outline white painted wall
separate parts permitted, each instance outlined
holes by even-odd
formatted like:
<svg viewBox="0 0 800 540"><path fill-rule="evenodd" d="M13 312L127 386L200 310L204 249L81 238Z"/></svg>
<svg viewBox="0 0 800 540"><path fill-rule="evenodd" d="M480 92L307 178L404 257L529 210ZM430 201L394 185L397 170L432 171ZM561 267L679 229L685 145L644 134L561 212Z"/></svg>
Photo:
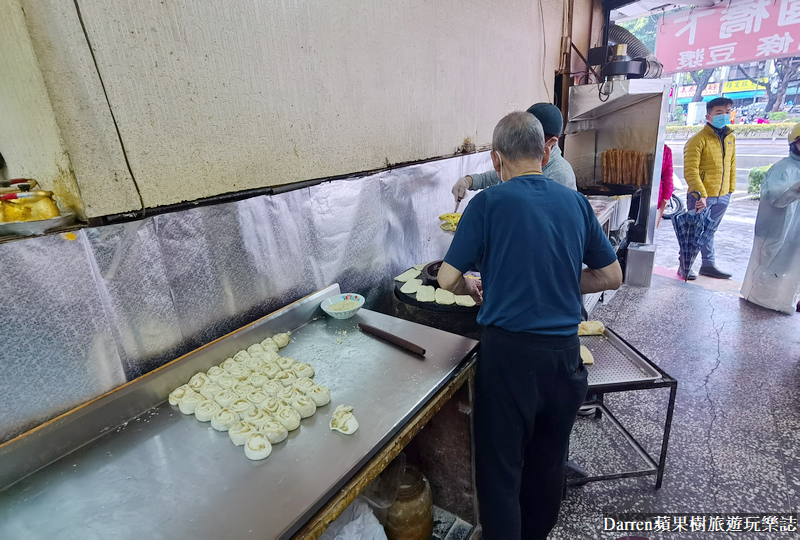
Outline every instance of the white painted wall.
<svg viewBox="0 0 800 540"><path fill-rule="evenodd" d="M541 0L543 5L526 0L460 0L379 2L358 0L282 1L204 0L76 0L98 65L96 71L72 2L24 0L28 25L84 198L94 197L86 210L90 216L135 210L140 204L122 155L122 147L146 208L233 191L351 173L452 154L468 136L479 145L490 143L492 128L503 114L551 98L554 70L558 59L563 7L562 0ZM100 81L104 86L121 138L118 142Z"/></svg>

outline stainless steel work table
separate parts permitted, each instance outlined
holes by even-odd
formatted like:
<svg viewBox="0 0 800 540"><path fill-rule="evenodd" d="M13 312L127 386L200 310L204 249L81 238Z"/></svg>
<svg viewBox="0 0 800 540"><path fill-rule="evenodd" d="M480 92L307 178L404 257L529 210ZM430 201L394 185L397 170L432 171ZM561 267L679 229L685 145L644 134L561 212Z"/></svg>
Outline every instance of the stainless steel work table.
<svg viewBox="0 0 800 540"><path fill-rule="evenodd" d="M124 387L128 400L156 393L161 402L175 382L185 382L187 375L223 361L228 354L280 331L292 328L292 342L280 353L314 365L316 381L331 388L332 401L307 420L282 443L274 446L272 455L261 462L250 462L228 437L163 402L0 492L0 538L289 538L371 459L438 390L460 371L478 345L472 340L364 309L351 319L341 321L322 316L316 304L339 290L334 285L184 357ZM423 359L362 333L356 324L365 322L420 344L428 352ZM330 430L328 424L334 408L341 404L352 405L361 428L349 437ZM66 436L70 412L52 427L46 426L26 451L35 453L51 437ZM24 457L24 440L0 454L0 469ZM108 414L116 398L113 392L99 399L84 416ZM303 326L285 326L307 318ZM86 420L75 423L79 432Z"/></svg>

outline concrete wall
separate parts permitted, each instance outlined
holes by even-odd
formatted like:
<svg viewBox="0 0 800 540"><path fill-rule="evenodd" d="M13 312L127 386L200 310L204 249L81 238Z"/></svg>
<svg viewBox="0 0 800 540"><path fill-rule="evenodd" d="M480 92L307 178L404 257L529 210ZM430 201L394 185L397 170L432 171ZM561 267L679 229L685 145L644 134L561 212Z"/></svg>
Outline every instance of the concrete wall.
<svg viewBox="0 0 800 540"><path fill-rule="evenodd" d="M357 0L254 2L223 0L127 0L111 3L100 0L22 0L32 42L89 217L181 202L228 192L370 170L393 164L454 154L467 138L479 145L490 143L493 126L504 113L551 98L554 71L559 55L563 0L481 2L477 0L366 2Z"/></svg>
<svg viewBox="0 0 800 540"><path fill-rule="evenodd" d="M70 207L82 214L82 206L67 152L61 137L26 26L23 12L18 0L0 0L0 150L7 163L7 170L3 173L9 178L32 178L37 180L44 189L54 191L62 204Z"/></svg>

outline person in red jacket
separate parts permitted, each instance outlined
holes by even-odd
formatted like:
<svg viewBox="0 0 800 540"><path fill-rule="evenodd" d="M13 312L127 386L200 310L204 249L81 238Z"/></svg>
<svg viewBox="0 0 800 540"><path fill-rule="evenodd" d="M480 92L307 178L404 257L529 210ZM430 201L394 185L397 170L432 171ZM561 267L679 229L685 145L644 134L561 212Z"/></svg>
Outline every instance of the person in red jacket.
<svg viewBox="0 0 800 540"><path fill-rule="evenodd" d="M671 198L674 190L673 177L673 158L671 149L666 145L664 145L659 196L658 210L657 215L656 228L658 228L664 212L666 205Z"/></svg>

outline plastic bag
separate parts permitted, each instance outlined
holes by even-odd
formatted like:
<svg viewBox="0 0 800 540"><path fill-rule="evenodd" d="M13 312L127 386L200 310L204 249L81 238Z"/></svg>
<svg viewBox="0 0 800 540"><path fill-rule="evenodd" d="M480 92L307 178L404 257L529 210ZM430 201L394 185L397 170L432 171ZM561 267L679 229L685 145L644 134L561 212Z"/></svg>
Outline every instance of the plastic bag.
<svg viewBox="0 0 800 540"><path fill-rule="evenodd" d="M320 536L320 540L388 540L383 528L375 516L366 500L359 497L334 521L329 525L327 530Z"/></svg>

